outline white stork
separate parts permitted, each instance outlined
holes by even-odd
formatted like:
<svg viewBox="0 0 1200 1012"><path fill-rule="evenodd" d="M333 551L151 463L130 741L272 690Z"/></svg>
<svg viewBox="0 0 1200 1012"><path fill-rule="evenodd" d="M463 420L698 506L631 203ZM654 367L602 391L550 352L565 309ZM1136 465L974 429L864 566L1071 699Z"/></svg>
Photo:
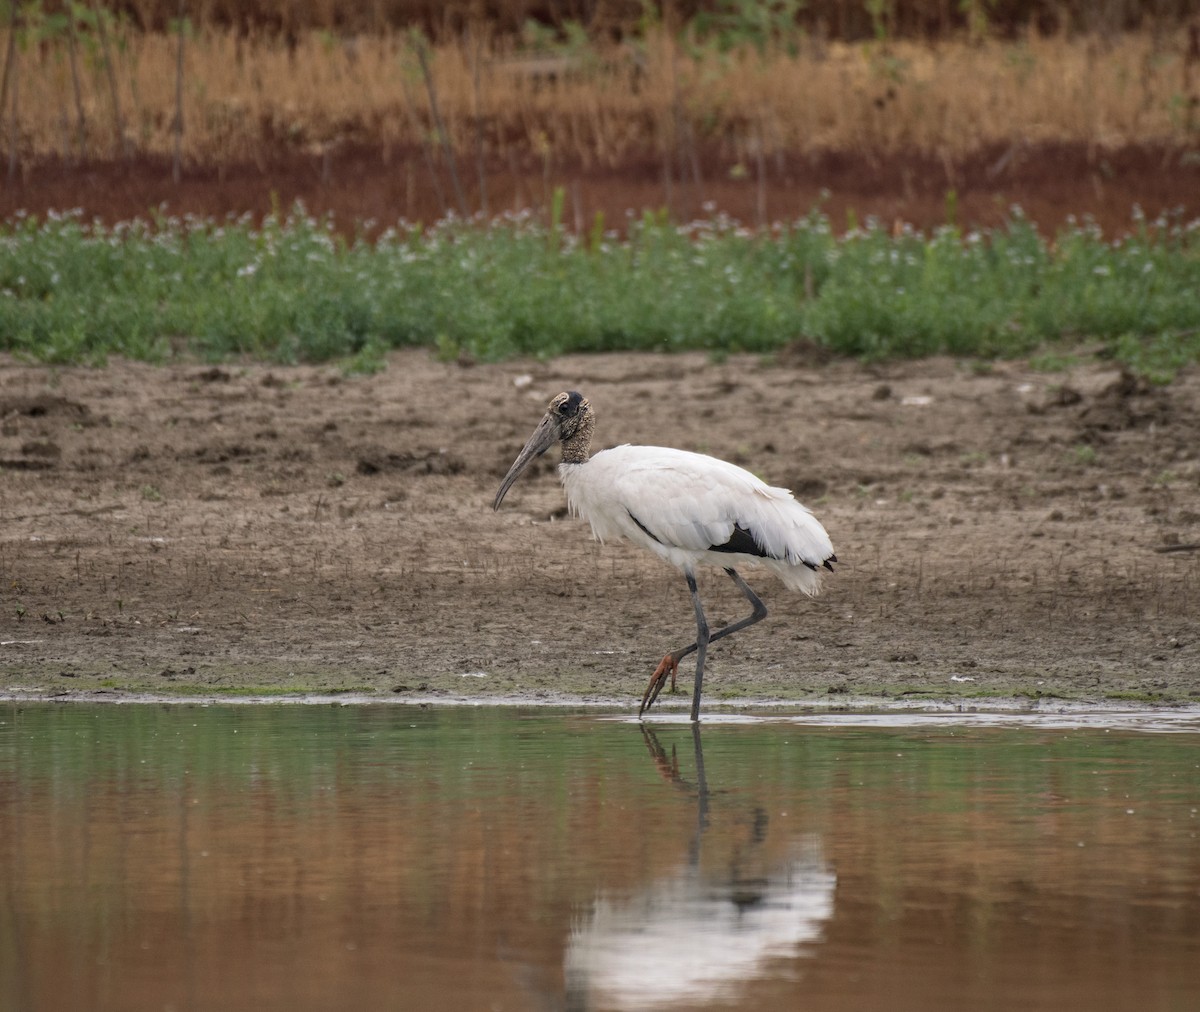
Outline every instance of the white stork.
<svg viewBox="0 0 1200 1012"><path fill-rule="evenodd" d="M571 511L589 521L594 537L601 542L620 536L651 551L682 570L692 597L697 627L696 642L666 655L654 671L642 699L639 717L655 702L669 674L673 687L679 661L695 650L697 654L691 721L698 721L707 644L766 618L767 608L732 566L732 562L763 563L789 587L813 596L819 591L821 566L831 571L836 560L828 533L805 506L796 501L789 490L769 486L745 469L706 455L663 447L623 445L589 456L595 418L588 401L575 391L556 394L543 418L504 477L492 507L498 510L508 490L530 463L557 442L563 444L559 471ZM694 569L699 562L722 567L754 608L750 616L710 634L697 589Z"/></svg>

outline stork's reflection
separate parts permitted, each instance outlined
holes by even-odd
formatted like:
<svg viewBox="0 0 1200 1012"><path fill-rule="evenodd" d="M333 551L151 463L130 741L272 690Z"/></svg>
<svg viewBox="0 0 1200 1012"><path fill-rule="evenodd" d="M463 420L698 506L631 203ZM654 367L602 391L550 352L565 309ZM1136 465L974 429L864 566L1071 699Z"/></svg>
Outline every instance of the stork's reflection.
<svg viewBox="0 0 1200 1012"><path fill-rule="evenodd" d="M695 765L690 776L682 773L676 746L667 751L649 726L642 724L642 732L656 769L667 783L695 798L695 823L686 858L674 873L652 882L634 894L599 895L570 934L565 959L568 1007L634 1009L689 1007L731 998L744 983L786 969L774 961L794 960L810 951L832 914L836 879L823 860L818 838L807 836L788 841L785 857L770 856L766 847L770 818L765 808L728 795L712 794L705 774L700 725L690 725ZM722 848L718 861L700 859L712 820L731 830L710 844Z"/></svg>

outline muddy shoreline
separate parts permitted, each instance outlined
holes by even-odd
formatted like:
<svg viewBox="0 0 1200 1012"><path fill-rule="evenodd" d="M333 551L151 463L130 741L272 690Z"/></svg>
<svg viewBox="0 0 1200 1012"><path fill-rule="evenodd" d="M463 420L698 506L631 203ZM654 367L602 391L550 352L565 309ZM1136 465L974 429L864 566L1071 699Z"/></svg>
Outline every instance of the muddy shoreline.
<svg viewBox="0 0 1200 1012"><path fill-rule="evenodd" d="M795 491L827 525L842 564L815 601L787 591L764 572L745 573L772 612L767 621L713 648L705 685L708 704L958 700L969 705L1007 699L1187 703L1200 697L1200 389L1195 369L1159 389L1096 362L1057 374L1017 362L983 366L944 359L880 366L814 361L800 351L771 359L617 354L486 365L440 362L424 351L397 352L376 376L344 376L337 367L110 363L105 369L35 367L0 358L0 692L82 697L97 692L184 696L362 694L372 698L635 702L657 660L693 632L687 589L677 572L630 546L592 543L585 525L567 516L549 455L515 487L498 515L489 506L501 477L553 393L583 389L598 411L597 446L650 441L721 455ZM719 573L700 579L712 623L739 618L745 602ZM681 667L681 704L691 686L688 662Z"/></svg>

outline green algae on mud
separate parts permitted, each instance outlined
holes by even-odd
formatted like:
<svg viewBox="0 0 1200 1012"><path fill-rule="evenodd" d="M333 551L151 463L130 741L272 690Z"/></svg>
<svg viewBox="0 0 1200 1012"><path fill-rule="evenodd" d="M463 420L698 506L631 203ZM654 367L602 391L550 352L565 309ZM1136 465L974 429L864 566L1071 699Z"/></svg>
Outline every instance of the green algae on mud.
<svg viewBox="0 0 1200 1012"><path fill-rule="evenodd" d="M303 671L269 663L225 669L177 671L169 668L152 675L0 668L0 698L96 701L186 700L282 702L320 699L406 703L414 701L477 705L520 703L528 705L607 707L636 711L639 695L620 693L583 671L525 671L520 678L484 672L448 672L409 678L398 676L372 678L359 671ZM882 679L856 678L851 689L843 680L824 682L807 679L802 687L780 678L731 677L708 680L701 712L741 711L757 709L849 709L927 706L965 709L1020 708L1061 705L1095 707L1123 703L1172 709L1197 703L1197 696L1182 690L1139 691L1112 687L1083 693L1066 681L1033 677L994 680L985 685L964 683L961 676L931 673L924 680L912 677L899 684ZM653 712L685 710L691 703L690 673L681 673L676 693L664 690Z"/></svg>

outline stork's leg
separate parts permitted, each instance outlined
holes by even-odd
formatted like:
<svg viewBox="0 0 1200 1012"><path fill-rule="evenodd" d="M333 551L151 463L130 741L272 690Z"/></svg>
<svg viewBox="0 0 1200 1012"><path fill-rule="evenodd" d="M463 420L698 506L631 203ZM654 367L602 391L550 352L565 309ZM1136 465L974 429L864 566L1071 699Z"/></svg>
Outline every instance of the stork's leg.
<svg viewBox="0 0 1200 1012"><path fill-rule="evenodd" d="M700 624L704 621L694 578L689 573L688 580L697 614L698 634L697 641L686 647L666 655L653 673L639 709L639 718L652 705L660 693L669 674L674 688L675 676L679 661L694 651L701 650L699 630ZM706 636L704 642L704 651L708 644L760 621L769 613L762 601L734 569L730 567L725 570L753 607L751 615ZM697 662L697 678L693 704L693 720L698 719L699 688L702 675L704 652L700 652Z"/></svg>
<svg viewBox="0 0 1200 1012"><path fill-rule="evenodd" d="M697 638L695 642L697 653L694 682L693 700L690 719L694 723L698 721L702 689L704 663L710 636L709 630L700 599L696 582L693 574L687 572L686 577L693 602L697 626Z"/></svg>

